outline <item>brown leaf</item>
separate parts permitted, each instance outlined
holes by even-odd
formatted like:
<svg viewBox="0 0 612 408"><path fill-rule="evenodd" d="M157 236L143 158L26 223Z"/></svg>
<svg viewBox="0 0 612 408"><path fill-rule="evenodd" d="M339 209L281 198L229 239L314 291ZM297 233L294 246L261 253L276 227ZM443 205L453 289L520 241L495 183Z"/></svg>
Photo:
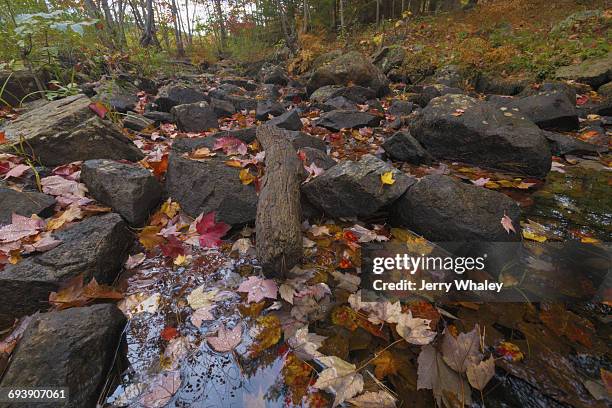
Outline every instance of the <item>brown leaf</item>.
<svg viewBox="0 0 612 408"><path fill-rule="evenodd" d="M565 309L561 304L556 303L554 304L542 304L542 310L539 316L543 323L557 335L567 337L569 340L577 342L589 348L592 346L592 337L595 333L595 329L593 325L590 321L575 314Z"/></svg>
<svg viewBox="0 0 612 408"><path fill-rule="evenodd" d="M157 234L160 232L161 228L158 226L146 226L139 234L139 241L147 250L151 250L158 246L159 246L165 242L165 239Z"/></svg>
<svg viewBox="0 0 612 408"><path fill-rule="evenodd" d="M472 331L468 333L460 333L456 338L446 329L443 339L441 349L444 361L454 370L461 373L465 372L469 365L481 359L479 326L477 324Z"/></svg>
<svg viewBox="0 0 612 408"><path fill-rule="evenodd" d="M228 352L233 350L242 340L242 327L240 324L236 325L233 329L228 329L222 324L221 324L218 331L216 336L207 337L207 341L214 350L218 352Z"/></svg>
<svg viewBox="0 0 612 408"><path fill-rule="evenodd" d="M471 404L471 391L468 383L447 365L441 355L432 345L427 345L422 348L418 358L417 383L417 389L432 389L437 402L439 406L443 406L442 401L447 402L449 399L462 401L465 406ZM446 406L455 406L450 404L446 404Z"/></svg>
<svg viewBox="0 0 612 408"><path fill-rule="evenodd" d="M495 373L495 361L493 355L486 360L484 360L477 364L470 364L468 367L466 372L469 383L475 388L481 392L494 375Z"/></svg>
<svg viewBox="0 0 612 408"><path fill-rule="evenodd" d="M399 360L395 356L390 350L385 350L377 356L372 362L376 366L374 371L377 378L381 380L385 377L389 375L393 375L397 373L399 369Z"/></svg>

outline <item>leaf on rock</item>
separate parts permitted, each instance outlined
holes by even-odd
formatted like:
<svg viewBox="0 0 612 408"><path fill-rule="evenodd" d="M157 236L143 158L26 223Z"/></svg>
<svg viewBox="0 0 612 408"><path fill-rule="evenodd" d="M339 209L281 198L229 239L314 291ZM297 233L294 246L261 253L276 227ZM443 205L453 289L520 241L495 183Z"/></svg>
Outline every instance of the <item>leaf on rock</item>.
<svg viewBox="0 0 612 408"><path fill-rule="evenodd" d="M441 354L431 345L427 345L422 348L417 360L418 365L417 376L417 390L422 389L431 389L437 402L438 406L455 406L450 404L443 405L443 400L446 401L451 396L467 405L471 404L471 390L468 383L456 372L447 366Z"/></svg>
<svg viewBox="0 0 612 408"><path fill-rule="evenodd" d="M288 339L288 343L297 357L303 360L311 360L315 358L322 357L322 354L317 350L322 346L322 342L326 339L326 337L313 333L308 333L308 325L297 330L294 336Z"/></svg>
<svg viewBox="0 0 612 408"><path fill-rule="evenodd" d="M99 284L94 277L83 289L83 296L90 299L105 299L120 300L124 298L123 294L112 287L108 285Z"/></svg>
<svg viewBox="0 0 612 408"><path fill-rule="evenodd" d="M176 327L171 326L167 326L169 327L166 327L161 331L160 336L163 340L168 342L179 336L179 333Z"/></svg>
<svg viewBox="0 0 612 408"><path fill-rule="evenodd" d="M23 164L19 164L12 168L5 174L4 179L21 177L24 173L31 169L31 167L27 165Z"/></svg>
<svg viewBox="0 0 612 408"><path fill-rule="evenodd" d="M441 349L444 361L454 370L461 373L465 372L470 364L474 364L481 360L482 356L480 350L480 330L478 325L475 325L474 329L467 333L461 333L456 337L451 334L448 330L445 330Z"/></svg>
<svg viewBox="0 0 612 408"><path fill-rule="evenodd" d="M516 231L514 227L511 219L505 214L504 215L501 219L501 224L508 234L512 231L514 233L516 233Z"/></svg>
<svg viewBox="0 0 612 408"><path fill-rule="evenodd" d="M239 177L243 185L248 185L254 182L254 181L258 178L253 175L250 172L248 168L243 168L239 173Z"/></svg>
<svg viewBox="0 0 612 408"><path fill-rule="evenodd" d="M419 345L425 345L431 343L436 336L436 332L430 330L430 319L414 318L411 311L407 314L404 313L399 316L396 328L397 333L409 343Z"/></svg>
<svg viewBox="0 0 612 408"><path fill-rule="evenodd" d="M124 265L126 269L133 269L142 264L146 258L145 254L141 252L137 254L129 256Z"/></svg>
<svg viewBox="0 0 612 408"><path fill-rule="evenodd" d="M395 183L395 180L393 176L394 176L392 171L388 171L390 172L386 172L380 175L380 178L383 185L391 185Z"/></svg>
<svg viewBox="0 0 612 408"><path fill-rule="evenodd" d="M83 288L84 284L83 279L83 275L80 274L70 280L57 292L51 292L49 295L49 303L53 304L57 310L61 310L73 307L79 307L88 303L89 299L83 296Z"/></svg>
<svg viewBox="0 0 612 408"><path fill-rule="evenodd" d="M216 140L214 145L213 150L223 150L226 155L243 155L247 154L247 145L239 139L232 137L221 137Z"/></svg>
<svg viewBox="0 0 612 408"><path fill-rule="evenodd" d="M47 223L46 227L47 231L54 231L73 221L82 219L85 215L80 206L76 204L72 204L57 217L51 218Z"/></svg>
<svg viewBox="0 0 612 408"><path fill-rule="evenodd" d="M85 197L85 193L87 190L84 184L76 182L77 181L67 179L57 175L46 177L41 179L41 183L43 192L55 196L66 196Z"/></svg>
<svg viewBox="0 0 612 408"><path fill-rule="evenodd" d="M9 335L0 342L0 355L3 354L10 355L22 337L23 334L33 319L39 313L35 313L35 314L21 318L12 331Z"/></svg>
<svg viewBox="0 0 612 408"><path fill-rule="evenodd" d="M103 103L98 101L90 104L88 106L97 116L103 119L106 115L108 113L108 109L106 107Z"/></svg>
<svg viewBox="0 0 612 408"><path fill-rule="evenodd" d="M508 342L502 342L495 347L495 353L499 356L509 361L514 362L518 362L523 360L524 356L519 347L512 343Z"/></svg>
<svg viewBox="0 0 612 408"><path fill-rule="evenodd" d="M249 276L249 278L241 283L238 289L238 292L248 293L247 301L248 303L261 301L265 298L276 299L278 295L278 289L276 283L270 279L263 279L259 277Z"/></svg>
<svg viewBox="0 0 612 408"><path fill-rule="evenodd" d="M182 241L181 241L173 235L170 235L167 242L159 246L164 256L169 257L174 259L180 256L184 256L186 252Z"/></svg>
<svg viewBox="0 0 612 408"><path fill-rule="evenodd" d="M319 389L326 390L336 395L333 404L333 408L338 405L360 393L363 389L364 383L363 378L360 374L356 372L356 366L334 356L325 356L317 359L326 367L320 374L313 387Z"/></svg>
<svg viewBox="0 0 612 408"><path fill-rule="evenodd" d="M214 350L218 352L229 352L233 350L241 342L242 338L242 327L240 324L236 325L233 329L229 330L222 323L219 328L216 336L207 337L207 341Z"/></svg>
<svg viewBox="0 0 612 408"><path fill-rule="evenodd" d="M470 364L467 368L466 372L469 383L477 390L482 391L494 375L495 373L495 361L492 355L489 359L481 361L477 364Z"/></svg>
<svg viewBox="0 0 612 408"><path fill-rule="evenodd" d="M216 215L214 211L205 215L201 215L195 222L196 226L196 231L200 234L199 243L204 248L213 248L218 247L221 243L221 239L231 228L230 226L222 222L215 222Z"/></svg>
<svg viewBox="0 0 612 408"><path fill-rule="evenodd" d="M345 401L359 408L396 408L396 398L392 396L389 392L385 391L380 391L376 392L366 392L356 397Z"/></svg>
<svg viewBox="0 0 612 408"><path fill-rule="evenodd" d="M12 214L12 223L4 226L0 228L0 243L7 243L17 241L23 238L38 234L39 230L43 228L43 222L38 217L34 216L31 218L22 216L17 214Z"/></svg>

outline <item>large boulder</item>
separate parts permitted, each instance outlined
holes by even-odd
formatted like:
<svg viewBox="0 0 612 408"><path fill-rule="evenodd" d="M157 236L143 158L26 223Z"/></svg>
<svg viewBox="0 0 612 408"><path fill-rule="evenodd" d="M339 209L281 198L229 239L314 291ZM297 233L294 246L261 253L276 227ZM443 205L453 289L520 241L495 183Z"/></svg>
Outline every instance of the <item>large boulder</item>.
<svg viewBox="0 0 612 408"><path fill-rule="evenodd" d="M395 45L397 46L392 46L384 47L379 51L372 57L373 64L379 68L383 73L388 74L391 70L395 68L399 68L402 64L407 54L405 48Z"/></svg>
<svg viewBox="0 0 612 408"><path fill-rule="evenodd" d="M169 112L174 106L195 103L207 100L207 96L198 90L185 85L175 84L169 84L159 89L158 95L155 101L158 106L160 111Z"/></svg>
<svg viewBox="0 0 612 408"><path fill-rule="evenodd" d="M331 99L339 97L343 97L353 102L362 104L369 100L376 98L376 92L372 89L354 85L350 86L328 85L319 88L310 95L310 101L316 103L323 103L327 102Z"/></svg>
<svg viewBox="0 0 612 408"><path fill-rule="evenodd" d="M68 399L64 401L45 402L32 404L37 407L46 408L64 407L68 408L94 407L105 386L119 346L126 319L116 306L109 304L101 304L88 307L74 308L62 311L42 314L35 317L27 328L12 357L11 362L0 384L1 388L22 388L26 387L43 389L67 388ZM5 408L19 408L25 405L21 402L1 404Z"/></svg>
<svg viewBox="0 0 612 408"><path fill-rule="evenodd" d="M168 169L166 177L166 188L168 195L178 202L183 210L189 215L195 217L202 213L206 214L215 210L217 220L233 225L248 223L255 220L257 204L257 195L253 184L243 185L239 177L240 169L226 165L227 157L218 152L217 156L201 161L191 160L175 150L170 153Z"/></svg>
<svg viewBox="0 0 612 408"><path fill-rule="evenodd" d="M566 93L556 91L550 92L544 92L512 100L507 106L510 113L518 115L524 115L540 127L546 129L565 131L576 130L579 126L578 113L574 103L569 99Z"/></svg>
<svg viewBox="0 0 612 408"><path fill-rule="evenodd" d="M401 131L396 133L385 141L381 146L389 157L394 160L416 164L427 163L432 163L432 157L408 131Z"/></svg>
<svg viewBox="0 0 612 408"><path fill-rule="evenodd" d="M588 59L580 64L576 65L561 67L556 71L556 77L560 79L569 80L573 80L588 84L596 89L612 80L612 52L609 52L606 56Z"/></svg>
<svg viewBox="0 0 612 408"><path fill-rule="evenodd" d="M358 162L348 161L341 162L330 168L322 174L306 183L302 187L302 191L306 196L309 202L316 206L332 217L347 217L370 216L390 204L402 195L414 180L385 162L371 155L364 155ZM395 180L394 184L383 184L380 176L388 172L392 173Z"/></svg>
<svg viewBox="0 0 612 408"><path fill-rule="evenodd" d="M282 114L269 120L266 124L276 126L283 129L294 131L299 131L303 126L303 125L296 109L289 111Z"/></svg>
<svg viewBox="0 0 612 408"><path fill-rule="evenodd" d="M554 132L544 131L544 134L550 145L552 153L557 156L562 156L568 154L589 154L598 155L596 154L607 152L609 149L605 146L601 146L585 142L569 135Z"/></svg>
<svg viewBox="0 0 612 408"><path fill-rule="evenodd" d="M118 213L130 224L136 226L143 225L151 213L160 202L162 194L161 186L152 174L147 170L139 166L101 159L83 162L81 173L81 180L87 187L91 196L101 203L109 206Z"/></svg>
<svg viewBox="0 0 612 408"><path fill-rule="evenodd" d="M54 198L48 195L32 191L19 191L0 186L0 225L9 224L11 223L13 213L24 216L29 217L34 214L42 216L51 215L54 206L56 202Z"/></svg>
<svg viewBox="0 0 612 408"><path fill-rule="evenodd" d="M321 115L319 119L315 121L315 125L318 126L324 127L333 131L338 131L342 129L349 128L375 127L379 125L381 120L379 116L368 113L355 110L332 110Z"/></svg>
<svg viewBox="0 0 612 408"><path fill-rule="evenodd" d="M416 105L412 102L403 100L393 100L391 104L387 110L387 114L388 113L395 116L406 116L412 113Z"/></svg>
<svg viewBox="0 0 612 408"><path fill-rule="evenodd" d="M118 160L123 159L131 161L138 161L144 157L142 153L128 138L124 136L119 128L111 122L100 118L89 108L91 100L84 95L77 95L50 102L39 108L25 113L16 120L10 123L3 129L9 143L0 146L0 151L12 152L14 146L22 145L28 154L33 154L43 165L52 166L78 161L103 158Z"/></svg>
<svg viewBox="0 0 612 408"><path fill-rule="evenodd" d="M217 115L213 109L205 102L197 102L199 103L186 104L174 106L171 110L175 121L180 130L187 132L199 132L206 131L210 129L214 129L219 127Z"/></svg>
<svg viewBox="0 0 612 408"><path fill-rule="evenodd" d="M92 100L101 102L111 107L112 109L125 114L128 111L134 110L136 105L139 101L137 96L138 90L135 86L126 81L112 80L103 80L95 89L96 95L92 99Z"/></svg>
<svg viewBox="0 0 612 408"><path fill-rule="evenodd" d="M256 113L256 119L262 121L268 120L270 115L274 117L275 116L279 116L286 112L284 106L277 102L272 100L260 100L257 102Z"/></svg>
<svg viewBox="0 0 612 408"><path fill-rule="evenodd" d="M229 101L213 98L211 98L210 107L215 113L219 117L227 117L231 116L236 113L236 109L234 105Z"/></svg>
<svg viewBox="0 0 612 408"><path fill-rule="evenodd" d="M544 177L551 168L551 152L541 130L530 121L511 111L503 111L491 103L480 101L464 95L450 94L432 100L415 121L411 129L412 134L430 154L440 159L458 160L476 165L509 171L536 177Z"/></svg>
<svg viewBox="0 0 612 408"><path fill-rule="evenodd" d="M451 177L442 175L428 175L419 180L419 182L411 186L406 193L393 206L394 222L405 226L429 240L440 242L469 241L498 242L520 240L519 225L520 210L517 204L504 194L473 185L458 181ZM510 218L517 233L507 232L502 225L501 221L505 214Z"/></svg>
<svg viewBox="0 0 612 408"><path fill-rule="evenodd" d="M8 265L0 273L0 328L11 324L14 318L30 314L40 309L46 309L50 291L56 291L64 283L82 273L86 282L94 277L100 283L112 283L119 272L127 255L131 239L125 223L118 214L112 213L90 217L64 230L58 231L52 235L62 243L48 252L24 259L16 265Z"/></svg>
<svg viewBox="0 0 612 408"><path fill-rule="evenodd" d="M278 66L274 65L266 64L261 68L260 74L261 82L265 84L273 84L285 86L289 83L290 80L286 73L284 69Z"/></svg>
<svg viewBox="0 0 612 408"><path fill-rule="evenodd" d="M345 85L354 84L373 89L378 96L382 96L388 92L388 81L384 74L364 56L358 52L354 51L342 55L329 62L323 64L315 70L307 84L307 89L310 94L320 87L327 85Z"/></svg>

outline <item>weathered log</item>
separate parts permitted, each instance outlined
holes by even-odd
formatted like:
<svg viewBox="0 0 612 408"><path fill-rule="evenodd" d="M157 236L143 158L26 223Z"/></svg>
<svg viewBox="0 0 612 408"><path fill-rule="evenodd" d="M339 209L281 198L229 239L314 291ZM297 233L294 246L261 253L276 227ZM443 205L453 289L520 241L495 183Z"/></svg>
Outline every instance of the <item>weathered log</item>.
<svg viewBox="0 0 612 408"><path fill-rule="evenodd" d="M277 127L266 125L258 126L256 136L265 151L265 162L266 168L261 187L258 203L256 219L256 250L265 275L271 277L282 277L294 266L299 262L303 254L303 245L301 227L300 185L303 175L303 169L296 152L286 135L286 131Z"/></svg>

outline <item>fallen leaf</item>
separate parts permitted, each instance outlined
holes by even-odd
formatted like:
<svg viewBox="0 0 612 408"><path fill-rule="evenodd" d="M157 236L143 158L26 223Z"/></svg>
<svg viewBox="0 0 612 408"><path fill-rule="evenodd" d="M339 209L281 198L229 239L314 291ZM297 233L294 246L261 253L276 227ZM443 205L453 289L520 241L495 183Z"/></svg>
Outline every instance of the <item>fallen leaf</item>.
<svg viewBox="0 0 612 408"><path fill-rule="evenodd" d="M205 292L206 287L203 285L191 291L191 294L187 296L187 300L191 308L195 310L211 306L216 297L219 292L216 288L209 291Z"/></svg>
<svg viewBox="0 0 612 408"><path fill-rule="evenodd" d="M53 304L56 309L59 310L82 306L88 303L90 300L83 295L84 284L83 279L83 275L79 273L79 275L71 279L67 282L56 292L51 292L49 295L49 303Z"/></svg>
<svg viewBox="0 0 612 408"><path fill-rule="evenodd" d="M160 245L160 248L163 255L174 259L180 256L185 256L186 251L182 241L181 241L173 235L169 235L167 242Z"/></svg>
<svg viewBox="0 0 612 408"><path fill-rule="evenodd" d="M2 144L7 142L6 137L6 135L4 131L0 131L0 144Z"/></svg>
<svg viewBox="0 0 612 408"><path fill-rule="evenodd" d="M143 253L137 253L139 254L131 255L129 256L125 263L125 268L128 269L132 269L142 264L146 258L145 254Z"/></svg>
<svg viewBox="0 0 612 408"><path fill-rule="evenodd" d="M380 178L383 185L391 185L395 183L394 175L392 171L388 171L390 172L386 172L380 175Z"/></svg>
<svg viewBox="0 0 612 408"><path fill-rule="evenodd" d="M168 342L175 338L179 336L179 335L178 331L176 327L168 326L161 331L160 336L163 340Z"/></svg>
<svg viewBox="0 0 612 408"><path fill-rule="evenodd" d="M179 371L165 371L160 373L152 379L151 384L139 399L139 405L141 405L145 408L161 408L166 406L181 386L181 377Z"/></svg>
<svg viewBox="0 0 612 408"><path fill-rule="evenodd" d="M460 401L469 406L471 403L471 391L468 383L462 378L445 363L440 353L431 345L427 345L422 348L417 360L418 367L417 374L417 390L422 389L431 389L437 402L438 406L457 406L452 404L443 404L443 400L447 399L449 394Z"/></svg>
<svg viewBox="0 0 612 408"><path fill-rule="evenodd" d="M106 115L108 113L108 109L107 108L103 103L98 101L90 104L88 106L93 112L101 118L103 119Z"/></svg>
<svg viewBox="0 0 612 408"><path fill-rule="evenodd" d="M514 233L516 233L516 231L513 225L511 218L509 218L505 213L504 215L501 219L501 224L508 234L509 234L511 230Z"/></svg>
<svg viewBox="0 0 612 408"><path fill-rule="evenodd" d="M338 283L336 287L346 290L351 293L356 292L362 279L359 276L348 273L342 273L338 271L332 271L331 274L335 279Z"/></svg>
<svg viewBox="0 0 612 408"><path fill-rule="evenodd" d="M490 178L480 178L476 180L471 180L472 183L477 186L484 187L490 180Z"/></svg>
<svg viewBox="0 0 612 408"><path fill-rule="evenodd" d="M218 247L221 243L221 239L231 228L230 226L222 222L215 222L215 211L202 215L196 219L196 231L200 234L199 241L200 245L204 248L211 248Z"/></svg>
<svg viewBox="0 0 612 408"><path fill-rule="evenodd" d="M37 313L29 316L22 317L14 327L10 334L0 342L0 355L3 354L10 355L22 337L23 334L33 319L39 314Z"/></svg>
<svg viewBox="0 0 612 408"><path fill-rule="evenodd" d="M241 283L237 291L239 292L248 293L247 301L248 303L261 301L265 298L276 299L278 295L278 289L276 283L270 279L264 279L250 275L249 278Z"/></svg>
<svg viewBox="0 0 612 408"><path fill-rule="evenodd" d="M543 242L547 241L547 237L545 236L539 235L533 232L523 229L522 232L523 237L526 239L542 243Z"/></svg>
<svg viewBox="0 0 612 408"><path fill-rule="evenodd" d="M469 364L466 372L469 383L477 390L482 391L495 374L495 361L492 355L489 359L482 361L477 364Z"/></svg>
<svg viewBox="0 0 612 408"><path fill-rule="evenodd" d="M290 337L287 342L297 357L303 360L311 360L322 356L322 354L318 351L326 337L313 333L308 333L308 327L306 326L297 330L294 336Z"/></svg>
<svg viewBox="0 0 612 408"><path fill-rule="evenodd" d="M80 206L76 204L72 204L57 217L52 218L48 220L46 227L47 231L54 231L73 221L82 219L85 215Z"/></svg>
<svg viewBox="0 0 612 408"><path fill-rule="evenodd" d="M499 356L509 361L514 362L518 362L524 359L524 354L520 351L519 347L512 343L504 341L495 347L495 353Z"/></svg>
<svg viewBox="0 0 612 408"><path fill-rule="evenodd" d="M243 155L247 154L247 145L239 139L232 137L221 137L216 140L214 145L213 150L223 150L226 155Z"/></svg>
<svg viewBox="0 0 612 408"><path fill-rule="evenodd" d="M240 179L243 185L248 185L254 182L257 178L250 173L249 169L245 168L240 171L239 176Z"/></svg>
<svg viewBox="0 0 612 408"><path fill-rule="evenodd" d="M389 392L383 391L379 391L377 392L366 392L354 398L348 399L345 401L359 408L396 408L396 398L392 396Z"/></svg>
<svg viewBox="0 0 612 408"><path fill-rule="evenodd" d="M609 371L603 368L600 368L600 375L603 383L608 393L608 394L612 394L612 372Z"/></svg>
<svg viewBox="0 0 612 408"><path fill-rule="evenodd" d="M218 352L228 352L233 350L241 342L242 338L242 327L240 324L236 325L233 329L229 330L221 323L217 333L217 336L213 337L207 337L207 341L214 350Z"/></svg>
<svg viewBox="0 0 612 408"><path fill-rule="evenodd" d="M27 165L23 164L20 164L12 168L5 174L4 179L21 177L24 173L31 169L31 167Z"/></svg>
<svg viewBox="0 0 612 408"><path fill-rule="evenodd" d="M265 350L278 343L281 337L282 332L281 329L281 323L278 317L274 315L267 315L265 316L261 316L256 319L256 324L250 334L254 341L250 348L251 352L251 358L260 355Z"/></svg>
<svg viewBox="0 0 612 408"><path fill-rule="evenodd" d="M41 178L41 184L43 192L55 196L80 197L85 197L85 193L87 190L84 184L55 175L52 176Z"/></svg>
<svg viewBox="0 0 612 408"><path fill-rule="evenodd" d="M23 238L38 234L43 225L40 219L35 216L32 218L22 216L17 214L13 214L11 224L0 227L0 243L7 243L17 241Z"/></svg>
<svg viewBox="0 0 612 408"><path fill-rule="evenodd" d="M380 380L387 376L396 374L400 368L399 366L401 362L395 357L394 353L389 350L384 350L373 359L372 362L375 367L374 373L376 377Z"/></svg>
<svg viewBox="0 0 612 408"><path fill-rule="evenodd" d="M404 313L399 316L396 328L397 333L409 343L419 345L425 345L430 343L437 336L435 331L430 330L430 320L426 319L416 318L413 317L411 311L407 314Z"/></svg>
<svg viewBox="0 0 612 408"><path fill-rule="evenodd" d="M147 226L140 231L142 232L138 233L139 241L143 246L146 250L151 250L161 245L165 242L165 239L159 235L158 235L161 229L159 226Z"/></svg>
<svg viewBox="0 0 612 408"><path fill-rule="evenodd" d="M103 299L120 300L124 298L124 295L111 286L98 283L95 278L91 278L93 279L84 287L82 292L83 296L89 299Z"/></svg>
<svg viewBox="0 0 612 408"><path fill-rule="evenodd" d="M336 395L332 406L335 407L348 399L353 397L358 394L363 390L364 383L363 378L360 374L356 372L356 366L345 361L335 356L318 357L318 359L326 368L320 373L318 378L313 387L319 389L325 390Z"/></svg>
<svg viewBox="0 0 612 408"><path fill-rule="evenodd" d="M480 361L482 356L480 352L480 335L479 326L476 324L472 331L465 333L461 333L456 337L451 334L448 330L445 330L442 342L441 350L444 361L454 370L463 374L469 365L474 363Z"/></svg>
<svg viewBox="0 0 612 408"><path fill-rule="evenodd" d="M215 319L212 313L216 306L214 305L208 305L194 311L190 319L193 325L200 329L204 321L210 321Z"/></svg>

